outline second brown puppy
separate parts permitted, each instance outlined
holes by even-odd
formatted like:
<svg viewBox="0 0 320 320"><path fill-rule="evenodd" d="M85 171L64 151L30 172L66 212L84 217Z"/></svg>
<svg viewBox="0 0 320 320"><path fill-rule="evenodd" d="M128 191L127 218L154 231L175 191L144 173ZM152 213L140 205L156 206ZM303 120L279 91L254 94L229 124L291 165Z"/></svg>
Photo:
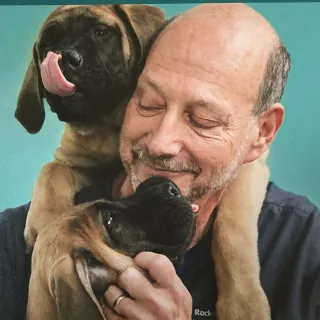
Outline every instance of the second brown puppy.
<svg viewBox="0 0 320 320"><path fill-rule="evenodd" d="M153 251L167 256L175 266L181 265L184 255L194 236L196 216L189 201L182 196L178 187L165 177L153 177L141 183L134 194L116 201L100 200L79 205L45 228L38 236L32 258L32 271L29 288L29 296L27 312L27 320L70 320L105 319L102 308L105 304L103 297L108 286L116 283L118 274L128 267L133 267L142 272L133 262L132 258L142 251Z"/></svg>

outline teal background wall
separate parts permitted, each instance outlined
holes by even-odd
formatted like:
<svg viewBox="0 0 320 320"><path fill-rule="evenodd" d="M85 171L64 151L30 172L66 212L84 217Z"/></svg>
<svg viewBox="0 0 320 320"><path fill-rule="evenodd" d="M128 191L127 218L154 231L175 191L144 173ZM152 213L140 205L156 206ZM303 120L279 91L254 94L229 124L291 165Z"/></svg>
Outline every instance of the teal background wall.
<svg viewBox="0 0 320 320"><path fill-rule="evenodd" d="M320 207L320 190L319 186L320 176L320 82L319 78L320 72L320 3L248 3L255 9L267 18L277 30L292 56L292 68L287 88L283 100L286 110L285 122L273 146L269 159L272 180L281 187L293 192L305 195ZM14 114L18 93L27 67L31 57L32 46L43 20L56 6L38 6L0 6L0 150L0 210L20 205L29 201L32 194L32 189L41 168L47 162L53 159L54 150L58 146L63 129L63 124L59 122L53 114L47 113L45 123L39 134L29 135L15 119ZM195 5L196 4L159 4L166 12L168 17L175 15Z"/></svg>

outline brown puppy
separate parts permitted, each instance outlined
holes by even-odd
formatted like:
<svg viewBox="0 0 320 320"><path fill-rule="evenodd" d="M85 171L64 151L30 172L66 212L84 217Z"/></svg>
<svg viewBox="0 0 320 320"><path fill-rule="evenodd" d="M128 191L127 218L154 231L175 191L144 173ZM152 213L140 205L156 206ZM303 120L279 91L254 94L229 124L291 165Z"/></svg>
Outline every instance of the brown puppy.
<svg viewBox="0 0 320 320"><path fill-rule="evenodd" d="M98 178L102 179L109 162L118 156L118 139L123 110L135 87L140 65L144 58L145 48L150 37L165 21L164 14L159 8L142 5L106 5L102 6L62 6L53 11L45 21L33 49L33 58L28 69L19 97L15 116L30 133L39 132L45 118L43 98L47 100L52 111L56 113L59 119L67 123L60 145L55 154L55 161L44 166L36 183L25 229L25 238L28 249L32 248L40 231L64 212L72 208L75 193ZM57 87L63 88L54 93L43 86L44 73L54 74L47 81ZM56 63L49 61L46 68L43 63L49 51L62 55ZM67 85L72 85L76 89L70 94L66 94Z"/></svg>
<svg viewBox="0 0 320 320"><path fill-rule="evenodd" d="M97 179L103 178L110 161L118 156L118 133L122 118L124 108L134 88L139 71L139 62L143 60L145 46L149 38L164 22L164 15L159 8L137 5L121 5L117 6L63 6L54 11L45 22L34 47L33 58L28 70L19 98L16 117L31 134L39 131L44 121L44 108L42 98L46 98L53 112L57 113L60 120L67 122L61 145L55 155L55 161L46 165L42 170L34 190L25 232L27 247L32 248L38 233L50 223L73 208L73 199L76 192L84 186L90 184ZM219 289L218 318L223 320L242 319L256 319L256 310L262 310L258 319L269 319L269 312L266 298L260 285L256 238L257 230L257 221L267 184L264 177L268 169L264 162L261 163L261 171L255 171L258 161L243 167L238 177L226 192L219 210L214 233L214 256ZM48 51L59 52L62 56L59 65L71 92L73 88L70 83L75 85L77 91L70 96L61 97L44 89L40 75L40 65L46 57ZM255 197L255 192L260 192L261 198ZM238 242L238 238L252 240ZM47 232L55 232L48 227ZM243 259L245 253L248 259ZM245 270L242 274L239 270Z"/></svg>
<svg viewBox="0 0 320 320"><path fill-rule="evenodd" d="M102 308L103 304L103 295L108 286L116 283L117 275L129 266L137 268L132 260L140 251L154 251L165 255L177 266L183 261L183 257L194 236L196 216L189 201L182 197L179 188L168 179L161 177L154 177L145 181L139 186L134 194L116 201L100 200L79 205L45 228L38 236L32 258L32 271L29 287L29 297L27 311L27 320L42 320L105 319Z"/></svg>

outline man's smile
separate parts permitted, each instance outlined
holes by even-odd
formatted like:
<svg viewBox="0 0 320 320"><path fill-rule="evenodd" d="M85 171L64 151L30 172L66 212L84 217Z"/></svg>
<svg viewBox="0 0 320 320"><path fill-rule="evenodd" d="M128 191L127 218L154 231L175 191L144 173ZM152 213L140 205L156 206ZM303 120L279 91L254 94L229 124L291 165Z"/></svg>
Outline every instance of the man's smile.
<svg viewBox="0 0 320 320"><path fill-rule="evenodd" d="M143 167L143 171L149 176L149 175L153 175L164 176L170 179L183 176L189 174L187 175L192 174L188 171L180 170L174 170L161 167L153 166L149 164L142 162L140 162L139 165Z"/></svg>

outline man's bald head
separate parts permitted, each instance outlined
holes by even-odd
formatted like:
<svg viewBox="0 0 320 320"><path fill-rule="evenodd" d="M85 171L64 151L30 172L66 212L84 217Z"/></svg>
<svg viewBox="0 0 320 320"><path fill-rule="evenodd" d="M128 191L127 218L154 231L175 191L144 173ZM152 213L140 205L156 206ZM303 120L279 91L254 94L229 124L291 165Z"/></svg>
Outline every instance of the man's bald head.
<svg viewBox="0 0 320 320"><path fill-rule="evenodd" d="M279 101L282 95L289 67L289 57L272 27L262 16L243 4L205 4L191 9L167 24L153 44L134 93L128 105L121 133L120 154L133 189L151 175L165 175L176 183L185 195L191 199L214 199L235 176L241 164L256 160L270 145L282 123L284 110Z"/></svg>
<svg viewBox="0 0 320 320"><path fill-rule="evenodd" d="M170 54L172 59L180 59L181 51L193 54L210 64L216 59L215 51L224 50L227 55L232 56L229 61L229 67L239 71L246 70L246 74L243 73L242 81L247 83L251 88L254 115L259 115L271 105L281 100L290 68L290 57L286 49L282 44L277 34L267 20L254 10L243 4L203 4L189 10L177 17L165 28L157 39L150 53L152 54L162 48Z"/></svg>

